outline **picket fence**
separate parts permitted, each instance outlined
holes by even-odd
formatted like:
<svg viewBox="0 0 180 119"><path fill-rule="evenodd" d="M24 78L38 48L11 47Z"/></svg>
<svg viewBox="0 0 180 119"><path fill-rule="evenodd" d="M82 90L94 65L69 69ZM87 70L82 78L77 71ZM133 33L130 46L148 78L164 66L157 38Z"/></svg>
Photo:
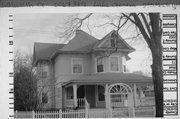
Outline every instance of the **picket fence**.
<svg viewBox="0 0 180 119"><path fill-rule="evenodd" d="M146 106L142 107L132 107L130 108L126 107L122 108L104 109L89 109L71 110L63 110L55 111L31 111L27 112L15 111L14 116L16 119L29 118L35 119L36 118L42 119L43 118L100 118L123 117L154 117L155 115L155 107L153 106Z"/></svg>
<svg viewBox="0 0 180 119"><path fill-rule="evenodd" d="M18 119L21 118L33 118L33 119L37 118L41 119L42 118L85 118L86 116L85 110L66 110L64 111L61 110L57 111L33 111L25 112L17 111L14 113L14 117Z"/></svg>

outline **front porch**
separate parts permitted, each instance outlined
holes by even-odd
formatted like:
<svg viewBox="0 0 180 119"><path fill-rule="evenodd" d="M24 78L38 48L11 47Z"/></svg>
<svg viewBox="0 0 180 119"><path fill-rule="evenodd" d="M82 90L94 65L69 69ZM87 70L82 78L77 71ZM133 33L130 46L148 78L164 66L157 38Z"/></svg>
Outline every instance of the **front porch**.
<svg viewBox="0 0 180 119"><path fill-rule="evenodd" d="M64 98L63 102L63 106L64 108L75 109L83 109L88 105L90 109L98 109L102 108L106 109L113 108L125 108L130 107L149 106L154 106L155 104L154 97L154 93L148 89L148 91L145 87L149 86L149 84L130 84L128 85L123 83L105 84L74 84L76 83L69 85L63 87L64 90L63 95Z"/></svg>

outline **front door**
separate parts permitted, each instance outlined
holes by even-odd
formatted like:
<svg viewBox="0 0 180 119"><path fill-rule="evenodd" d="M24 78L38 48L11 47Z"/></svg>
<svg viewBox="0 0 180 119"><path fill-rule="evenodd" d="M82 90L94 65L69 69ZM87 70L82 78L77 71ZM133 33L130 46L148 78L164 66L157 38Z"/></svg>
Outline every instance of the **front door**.
<svg viewBox="0 0 180 119"><path fill-rule="evenodd" d="M85 86L86 94L85 92L87 101L88 102L91 108L95 107L95 86L93 85L87 85Z"/></svg>

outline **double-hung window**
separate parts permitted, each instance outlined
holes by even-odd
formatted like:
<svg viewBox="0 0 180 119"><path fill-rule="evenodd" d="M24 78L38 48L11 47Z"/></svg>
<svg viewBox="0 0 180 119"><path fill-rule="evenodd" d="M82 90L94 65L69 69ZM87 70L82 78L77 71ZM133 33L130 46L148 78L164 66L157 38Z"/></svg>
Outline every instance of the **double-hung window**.
<svg viewBox="0 0 180 119"><path fill-rule="evenodd" d="M119 71L119 66L118 57L116 56L112 56L114 57L110 57L110 70L115 72L118 71Z"/></svg>
<svg viewBox="0 0 180 119"><path fill-rule="evenodd" d="M83 64L82 59L77 58L73 58L75 59L72 59L72 64L73 64L72 68L72 72L74 73L78 73L76 74L80 73L79 74L83 72Z"/></svg>
<svg viewBox="0 0 180 119"><path fill-rule="evenodd" d="M104 72L104 58L97 58L97 72Z"/></svg>
<svg viewBox="0 0 180 119"><path fill-rule="evenodd" d="M40 65L39 69L41 78L47 78L48 76L48 65L45 63L43 61Z"/></svg>
<svg viewBox="0 0 180 119"><path fill-rule="evenodd" d="M48 103L48 98L47 93L42 93L42 102L43 104Z"/></svg>

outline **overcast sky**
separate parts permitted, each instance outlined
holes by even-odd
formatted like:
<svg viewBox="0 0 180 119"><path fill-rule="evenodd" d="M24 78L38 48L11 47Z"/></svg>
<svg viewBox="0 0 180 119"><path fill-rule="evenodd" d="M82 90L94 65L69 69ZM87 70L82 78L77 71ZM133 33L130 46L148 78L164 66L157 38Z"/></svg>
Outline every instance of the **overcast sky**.
<svg viewBox="0 0 180 119"><path fill-rule="evenodd" d="M13 23L14 31L14 48L23 51L21 52L32 53L33 51L33 46L34 42L59 43L63 41L57 37L57 25L58 26L62 26L70 19L73 14L15 14L14 17L14 25ZM127 66L130 71L135 71L140 70L146 72L151 72L150 65L151 65L151 61L147 60L150 58L150 52L142 39L141 41L137 42L134 43L130 42L132 47L133 47L137 50L136 51L128 55L131 57L131 60L127 62ZM87 32L97 38L100 39L110 31L114 28L110 27L106 27L108 26L100 27L93 27L96 25L101 24L106 21L105 20L102 14L95 14L89 21L91 32L88 29L86 25L82 26L82 30L86 31ZM123 30L120 34L124 39L134 33L130 27L129 31Z"/></svg>

